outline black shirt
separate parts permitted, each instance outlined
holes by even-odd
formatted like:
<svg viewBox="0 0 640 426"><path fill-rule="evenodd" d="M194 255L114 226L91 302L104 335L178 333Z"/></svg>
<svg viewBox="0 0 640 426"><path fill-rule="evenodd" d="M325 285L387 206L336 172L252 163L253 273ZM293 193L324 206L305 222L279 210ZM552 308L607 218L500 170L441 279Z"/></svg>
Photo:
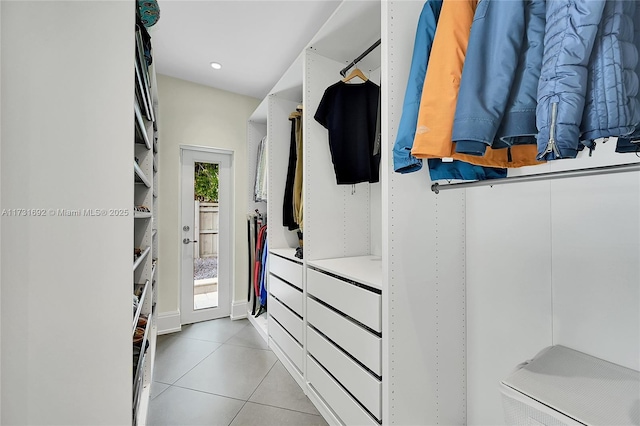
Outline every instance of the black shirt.
<svg viewBox="0 0 640 426"><path fill-rule="evenodd" d="M367 181L373 183L379 181L379 170L380 154L373 155L374 147L379 96L379 86L369 80L361 84L350 84L340 81L327 88L316 112L314 118L328 130L330 151L338 184L353 184Z"/></svg>

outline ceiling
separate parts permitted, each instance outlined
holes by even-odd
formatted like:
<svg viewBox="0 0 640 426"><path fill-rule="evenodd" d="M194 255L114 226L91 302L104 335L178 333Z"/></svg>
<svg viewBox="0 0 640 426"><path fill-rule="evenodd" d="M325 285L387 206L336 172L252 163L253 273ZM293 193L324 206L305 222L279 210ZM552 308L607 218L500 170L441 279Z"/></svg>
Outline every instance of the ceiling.
<svg viewBox="0 0 640 426"><path fill-rule="evenodd" d="M159 0L160 19L149 31L152 38L155 66L158 73L260 99L264 98L342 1L324 0ZM222 69L214 70L210 65L211 61L222 63Z"/></svg>

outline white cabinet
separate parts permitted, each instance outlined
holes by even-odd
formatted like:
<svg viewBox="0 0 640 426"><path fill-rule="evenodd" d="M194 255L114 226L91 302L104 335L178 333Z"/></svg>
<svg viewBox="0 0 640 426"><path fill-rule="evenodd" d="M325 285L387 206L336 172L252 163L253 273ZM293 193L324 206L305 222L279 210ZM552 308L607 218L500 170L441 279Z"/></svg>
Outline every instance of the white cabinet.
<svg viewBox="0 0 640 426"><path fill-rule="evenodd" d="M136 25L134 124L135 132L134 141L134 195L133 204L134 240L133 291L139 302L133 318L133 415L132 424L144 425L146 421L155 355L157 328L155 307L157 299L156 271L158 250L157 243L157 169L158 134L157 129L157 93L154 69L144 54L145 50L151 54L150 44L144 45L143 29Z"/></svg>
<svg viewBox="0 0 640 426"><path fill-rule="evenodd" d="M437 195L431 192L426 160L421 172L404 175L394 173L391 155L402 113L418 20L425 3L421 0L342 3L285 74L262 105L269 141L269 242L271 270L270 291L275 300L274 319L294 315L302 320L284 335L296 342L295 354L303 353L303 368L296 377L329 424L501 424L503 417L498 383L517 365L547 345L562 344L635 370L639 368L638 242L639 182L636 174L621 174L605 177L444 191ZM325 129L313 117L326 88L340 79L339 71L378 39L383 43L357 65L371 80L381 85L382 135L380 183L337 186ZM304 260L294 259L297 236L282 227L282 201L288 156L290 129L288 115L301 102L303 109L304 171ZM593 155L526 170L510 171L510 175L635 161L614 153L609 142ZM294 337L302 323L302 341ZM284 329L280 322L275 335Z"/></svg>
<svg viewBox="0 0 640 426"><path fill-rule="evenodd" d="M380 262L372 263L371 256L314 261L308 261L306 312L307 330L306 351L313 360L316 374L307 378L318 399L326 402L333 399L333 404L329 405L332 411L336 411L334 404L345 407L357 406L355 413L363 410L378 422L382 421L382 385L383 381L382 356L382 340L384 335L381 323L381 290L376 288L381 277ZM364 283L365 279L357 280L359 271L365 270L360 266L372 264L378 278ZM328 396L327 391L335 392L336 385L344 391ZM331 381L323 376L323 371L331 375ZM370 269L359 278L370 276ZM341 422L347 421L338 413ZM346 408L345 415L353 410ZM320 268L330 266L330 270ZM345 279L346 274L352 279Z"/></svg>

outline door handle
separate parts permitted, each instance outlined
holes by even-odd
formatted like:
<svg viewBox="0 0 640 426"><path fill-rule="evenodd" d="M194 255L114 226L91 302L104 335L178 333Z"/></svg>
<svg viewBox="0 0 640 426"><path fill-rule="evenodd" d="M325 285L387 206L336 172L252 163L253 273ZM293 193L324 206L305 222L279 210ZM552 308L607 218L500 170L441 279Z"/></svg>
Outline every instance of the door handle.
<svg viewBox="0 0 640 426"><path fill-rule="evenodd" d="M184 238L183 240L183 244L195 243L199 242L196 240L192 241L188 238Z"/></svg>

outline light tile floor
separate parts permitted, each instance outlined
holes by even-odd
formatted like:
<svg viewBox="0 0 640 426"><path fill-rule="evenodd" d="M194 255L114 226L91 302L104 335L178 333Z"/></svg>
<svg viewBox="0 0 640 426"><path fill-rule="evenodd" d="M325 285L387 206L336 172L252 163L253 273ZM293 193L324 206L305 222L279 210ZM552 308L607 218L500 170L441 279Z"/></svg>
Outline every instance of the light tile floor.
<svg viewBox="0 0 640 426"><path fill-rule="evenodd" d="M227 318L184 326L181 332L158 337L150 406L147 424L151 426L160 425L184 426L191 425L253 425L276 426L285 425L306 426L327 424L285 368L268 347L264 340L247 320L232 321Z"/></svg>

